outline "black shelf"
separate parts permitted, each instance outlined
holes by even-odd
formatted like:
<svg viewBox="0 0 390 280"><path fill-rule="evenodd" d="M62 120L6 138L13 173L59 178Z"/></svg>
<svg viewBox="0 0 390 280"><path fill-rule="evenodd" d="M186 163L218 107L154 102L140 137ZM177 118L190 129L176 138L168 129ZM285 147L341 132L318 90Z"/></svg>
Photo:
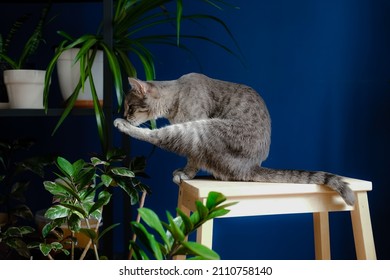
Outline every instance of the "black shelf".
<svg viewBox="0 0 390 280"><path fill-rule="evenodd" d="M48 110L47 114L44 109L0 109L0 117L34 117L55 116L61 116L64 110L64 108L53 108ZM83 116L94 115L94 110L89 108L74 108L71 113L73 115Z"/></svg>

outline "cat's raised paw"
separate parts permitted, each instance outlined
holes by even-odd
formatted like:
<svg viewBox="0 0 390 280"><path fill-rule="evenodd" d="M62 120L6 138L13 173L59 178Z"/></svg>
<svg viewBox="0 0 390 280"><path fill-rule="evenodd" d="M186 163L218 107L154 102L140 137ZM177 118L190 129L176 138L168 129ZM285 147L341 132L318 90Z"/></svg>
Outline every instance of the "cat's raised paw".
<svg viewBox="0 0 390 280"><path fill-rule="evenodd" d="M118 118L114 120L114 126L118 128L119 128L120 125L125 125L123 124L127 121L126 120L119 118Z"/></svg>
<svg viewBox="0 0 390 280"><path fill-rule="evenodd" d="M131 126L128 121L127 121L124 119L118 118L114 120L114 126L120 130L120 131L126 133L128 129L130 125Z"/></svg>

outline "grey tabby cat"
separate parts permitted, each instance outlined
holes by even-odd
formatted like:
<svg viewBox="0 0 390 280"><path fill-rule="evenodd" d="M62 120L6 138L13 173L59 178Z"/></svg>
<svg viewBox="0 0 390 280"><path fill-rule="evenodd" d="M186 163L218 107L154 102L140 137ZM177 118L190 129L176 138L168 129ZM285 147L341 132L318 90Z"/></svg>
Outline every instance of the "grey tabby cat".
<svg viewBox="0 0 390 280"><path fill-rule="evenodd" d="M355 200L354 194L342 177L328 173L292 170L278 170L261 167L261 163L267 158L270 146L271 122L267 108L264 102L257 92L248 86L209 78L200 74L193 73L182 76L178 80L145 82L129 77L131 88L125 99L125 119L115 119L114 124L120 131L137 139L149 142L159 147L187 157L188 162L184 168L174 171L173 179L176 184L182 180L192 179L200 169L208 171L217 179L231 181L245 181L287 183L309 183L326 185L340 194L347 204L353 205ZM153 130L136 127L149 120L164 117L172 124L165 127Z"/></svg>

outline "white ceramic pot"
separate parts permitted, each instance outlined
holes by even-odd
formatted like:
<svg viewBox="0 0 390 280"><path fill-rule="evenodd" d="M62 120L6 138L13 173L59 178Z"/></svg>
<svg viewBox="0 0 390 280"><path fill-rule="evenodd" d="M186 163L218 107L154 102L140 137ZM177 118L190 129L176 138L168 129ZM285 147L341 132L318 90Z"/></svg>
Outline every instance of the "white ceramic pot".
<svg viewBox="0 0 390 280"><path fill-rule="evenodd" d="M80 49L77 48L64 51L60 56L57 62L57 71L59 82L61 92L64 100L66 100L70 97L77 85L79 81L80 77L80 69L79 62L74 63L75 58ZM103 100L103 51L99 50L96 55L92 69L92 74L99 100ZM80 92L77 100L75 104L76 107L93 107L92 95L89 83L89 79L86 79L85 85L84 92Z"/></svg>
<svg viewBox="0 0 390 280"><path fill-rule="evenodd" d="M43 96L45 73L47 72L43 70L4 70L4 82L6 86L9 102L9 107L12 108L37 109L43 109Z"/></svg>

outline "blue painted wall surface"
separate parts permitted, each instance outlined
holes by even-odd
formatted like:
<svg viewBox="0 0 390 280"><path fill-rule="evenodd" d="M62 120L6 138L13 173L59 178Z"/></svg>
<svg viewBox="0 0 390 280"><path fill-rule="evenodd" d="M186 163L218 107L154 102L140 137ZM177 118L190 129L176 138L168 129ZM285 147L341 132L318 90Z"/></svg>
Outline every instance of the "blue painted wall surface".
<svg viewBox="0 0 390 280"><path fill-rule="evenodd" d="M373 181L374 190L369 194L372 221L378 259L390 259L390 231L387 220L390 213L388 180L390 149L390 50L390 0L300 0L294 1L284 0L264 1L247 0L234 2L240 9L209 10L226 21L239 44L245 60L245 66L236 58L216 47L203 42L182 41L194 51L199 63L189 54L170 47L152 47L156 60L157 80L174 79L188 72L202 72L212 77L247 84L258 90L268 105L272 119L272 142L270 155L264 166L278 168L325 170L343 175ZM312 228L312 219L310 215L283 215L251 218L220 219L215 221L214 249L225 259L314 259ZM185 163L184 159L173 154L157 149L148 161L147 173L152 177L146 181L152 188L153 192L145 204L163 216L166 210L174 212L177 201L177 188L171 181L171 172ZM84 129L78 120L70 120L57 138L49 138L52 121L39 119L27 121L38 124L32 130L42 135L42 142L59 142L57 149L62 149L72 158L83 156L98 149L94 119L84 120L90 128ZM355 255L350 219L347 213L331 214L331 235L332 257L336 259L354 259ZM60 15L60 22L75 30L90 30L101 12L100 4L76 4L84 7L80 13L86 18L76 16L76 5L67 9L64 4L55 6ZM225 43L234 49L234 45L219 26L204 24L184 24L183 33L198 33L205 34ZM81 143L72 150L61 142L75 127L83 134ZM132 141L132 155L147 155L152 148L149 144ZM26 121L19 120L19 124L10 126L0 119L1 130L16 135L22 133L15 129ZM189 11L198 10L205 6L194 4L187 6ZM70 23L75 16L78 24ZM116 140L119 145L119 135L116 131Z"/></svg>

